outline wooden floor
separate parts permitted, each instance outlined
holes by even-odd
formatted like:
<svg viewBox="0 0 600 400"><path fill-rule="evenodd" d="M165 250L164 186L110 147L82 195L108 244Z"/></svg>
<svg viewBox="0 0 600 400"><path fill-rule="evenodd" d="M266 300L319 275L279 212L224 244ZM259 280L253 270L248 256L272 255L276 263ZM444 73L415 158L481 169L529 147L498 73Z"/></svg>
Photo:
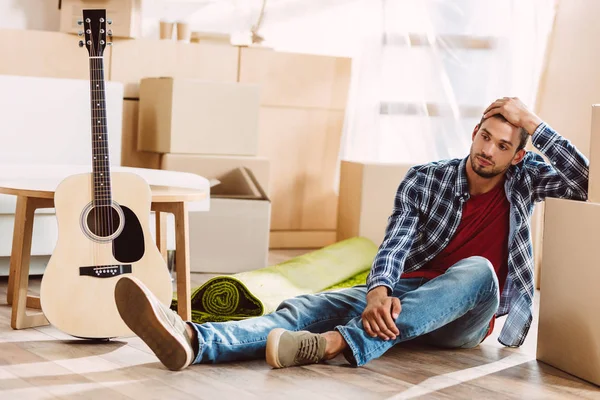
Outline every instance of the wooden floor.
<svg viewBox="0 0 600 400"><path fill-rule="evenodd" d="M468 399L600 399L599 388L535 360L535 346L537 327L537 314L525 345L518 349L506 349L495 340L502 325L497 323L495 334L475 350L445 351L412 345L397 346L380 358L361 368L350 368L341 356L329 363L273 371L263 360L216 365L195 365L181 372L170 372L163 367L140 339L134 338L98 343L75 339L51 327L15 331L10 328L10 308L5 304L7 282L0 279L0 399L43 399L52 398L75 399L245 399L399 399L420 398L443 399L453 398ZM276 263L297 254L291 251L271 252L270 263ZM203 283L209 276L193 273L193 285ZM34 292L39 288L39 278L32 281Z"/></svg>

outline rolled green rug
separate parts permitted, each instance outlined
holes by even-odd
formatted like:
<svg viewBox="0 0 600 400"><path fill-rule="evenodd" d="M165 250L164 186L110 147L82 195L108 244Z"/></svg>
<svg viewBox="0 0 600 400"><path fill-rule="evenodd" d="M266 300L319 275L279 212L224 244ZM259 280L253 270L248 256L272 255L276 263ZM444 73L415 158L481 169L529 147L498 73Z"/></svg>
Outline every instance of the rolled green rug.
<svg viewBox="0 0 600 400"><path fill-rule="evenodd" d="M357 237L342 241L315 251L291 259L282 263L256 270L213 278L192 291L192 321L199 323L238 320L267 314L274 311L282 301L299 295L346 288L365 283L378 247L367 238ZM172 308L176 309L177 302L173 299Z"/></svg>

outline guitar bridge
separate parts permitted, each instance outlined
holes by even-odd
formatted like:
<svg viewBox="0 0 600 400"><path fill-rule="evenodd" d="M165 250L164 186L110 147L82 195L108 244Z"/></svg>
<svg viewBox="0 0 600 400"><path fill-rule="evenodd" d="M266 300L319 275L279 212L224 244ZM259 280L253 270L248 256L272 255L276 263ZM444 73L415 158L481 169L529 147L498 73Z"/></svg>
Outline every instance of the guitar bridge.
<svg viewBox="0 0 600 400"><path fill-rule="evenodd" d="M80 276L90 276L98 278L107 278L117 276L124 274L131 273L132 269L131 264L125 264L121 265L111 265L89 266L80 267L79 270Z"/></svg>

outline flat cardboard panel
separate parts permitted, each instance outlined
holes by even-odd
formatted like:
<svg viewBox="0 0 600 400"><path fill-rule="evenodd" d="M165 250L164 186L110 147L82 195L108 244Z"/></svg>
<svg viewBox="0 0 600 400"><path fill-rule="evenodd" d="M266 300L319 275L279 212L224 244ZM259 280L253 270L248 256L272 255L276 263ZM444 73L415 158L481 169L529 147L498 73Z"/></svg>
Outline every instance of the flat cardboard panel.
<svg viewBox="0 0 600 400"><path fill-rule="evenodd" d="M137 149L140 151L146 151L160 153L167 153L171 150L172 136L173 106L173 79L159 79L145 78L140 88L140 95L138 123Z"/></svg>
<svg viewBox="0 0 600 400"><path fill-rule="evenodd" d="M155 169L160 169L161 159L161 155L157 153L147 152L137 150L139 104L139 100L123 100L123 113L122 144L121 163L123 166Z"/></svg>
<svg viewBox="0 0 600 400"><path fill-rule="evenodd" d="M590 154L589 158L590 166L588 192L588 201L597 203L600 202L600 104L596 104L591 107L592 111L591 136L590 141Z"/></svg>
<svg viewBox="0 0 600 400"><path fill-rule="evenodd" d="M600 292L597 287L600 280L600 253L596 250L600 233L600 204L550 198L546 200L544 231L543 262L543 274L541 279L538 336L537 359L600 386Z"/></svg>
<svg viewBox="0 0 600 400"><path fill-rule="evenodd" d="M335 231L337 224L337 183L336 176L338 165L339 148L344 116L343 111L293 108L261 107L259 125L259 155L268 158L271 162L271 196L273 208L271 230L326 230Z"/></svg>
<svg viewBox="0 0 600 400"><path fill-rule="evenodd" d="M84 29L76 22L83 19L83 9L106 9L107 19L113 22L108 28L112 30L114 37L126 37L133 38L141 36L141 0L61 0L60 23L60 31L68 33L77 33Z"/></svg>
<svg viewBox="0 0 600 400"><path fill-rule="evenodd" d="M318 249L336 243L336 231L306 231L270 231L270 249Z"/></svg>
<svg viewBox="0 0 600 400"><path fill-rule="evenodd" d="M186 43L168 40L135 39L137 40L115 39L111 52L112 59L110 80L121 82L125 85L125 98L139 98L139 84L141 79L148 77L171 77L201 80L215 82L237 82L239 52L237 47L210 43Z"/></svg>
<svg viewBox="0 0 600 400"><path fill-rule="evenodd" d="M600 14L600 2L593 0L570 0L560 2L556 10L554 27L549 40L544 71L540 84L536 107L538 115L569 140L585 155L589 156L589 137L591 117L591 106L600 100L600 76L597 72L600 68L600 53L591 49L596 49L596 38L600 36L600 27L596 16Z"/></svg>
<svg viewBox="0 0 600 400"><path fill-rule="evenodd" d="M303 107L345 110L350 81L351 65L351 59L347 58L317 55L283 52L251 47L242 47L240 51L240 58L239 81L249 83L260 83L262 87L261 105L270 106Z"/></svg>
<svg viewBox="0 0 600 400"><path fill-rule="evenodd" d="M237 156L200 155L163 154L160 168L167 170L195 173L208 179L220 179L226 174L235 169L241 167L245 167L251 170L261 186L267 194L270 194L269 190L270 172L270 162L267 158L261 157Z"/></svg>
<svg viewBox="0 0 600 400"><path fill-rule="evenodd" d="M259 86L235 83L211 82L174 78L147 78L142 81L140 93L140 133L138 143L139 150L167 153L189 154L256 155L258 143L258 129Z"/></svg>
<svg viewBox="0 0 600 400"><path fill-rule="evenodd" d="M340 192L338 214L338 240L343 240L351 237L360 236L368 238L378 245L382 242L389 217L392 213L395 196L399 185L412 165L404 164L366 163L347 161L342 161L340 180Z"/></svg>
<svg viewBox="0 0 600 400"><path fill-rule="evenodd" d="M28 30L0 29L0 54L4 54L0 59L0 75L10 75L55 78L80 79L89 79L89 55L87 50L78 46L79 37L65 33ZM105 76L108 78L110 58L107 51L104 56Z"/></svg>
<svg viewBox="0 0 600 400"><path fill-rule="evenodd" d="M340 241L353 237L359 236L362 198L363 180L363 164L355 162L342 161L340 168L340 177L338 203L337 230L337 240Z"/></svg>
<svg viewBox="0 0 600 400"><path fill-rule="evenodd" d="M363 200L361 204L360 235L369 238L378 245L382 242L384 237L388 219L392 212L396 193L399 185L412 165L404 164L380 164L374 163L369 165L364 171L363 182Z"/></svg>

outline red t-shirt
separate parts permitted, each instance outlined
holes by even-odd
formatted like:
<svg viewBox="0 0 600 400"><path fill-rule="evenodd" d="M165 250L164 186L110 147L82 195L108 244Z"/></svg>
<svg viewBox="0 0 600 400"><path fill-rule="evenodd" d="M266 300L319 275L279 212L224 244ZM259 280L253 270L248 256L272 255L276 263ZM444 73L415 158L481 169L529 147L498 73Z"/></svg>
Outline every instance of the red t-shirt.
<svg viewBox="0 0 600 400"><path fill-rule="evenodd" d="M473 195L464 203L461 221L453 237L445 248L434 258L418 270L411 272L404 272L400 278L413 278L417 277L431 279L443 274L449 268L460 260L473 256L481 256L486 258L493 264L499 283L500 292L501 294L508 274L508 246L510 205L505 195L504 180L491 190L483 194ZM488 336L493 328L493 318Z"/></svg>

